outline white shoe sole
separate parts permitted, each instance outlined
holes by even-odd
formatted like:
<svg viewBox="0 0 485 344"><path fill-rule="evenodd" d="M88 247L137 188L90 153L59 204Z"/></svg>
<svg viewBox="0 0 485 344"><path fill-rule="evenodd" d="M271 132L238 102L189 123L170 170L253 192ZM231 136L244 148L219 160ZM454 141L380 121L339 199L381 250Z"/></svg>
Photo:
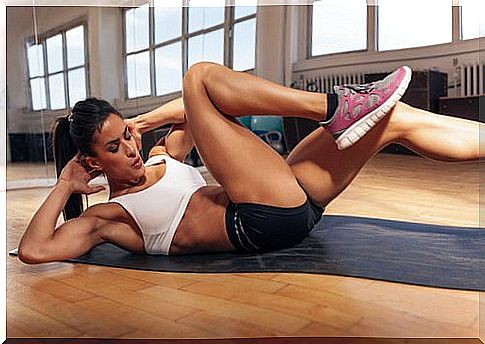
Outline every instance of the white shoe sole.
<svg viewBox="0 0 485 344"><path fill-rule="evenodd" d="M379 107L368 114L353 124L336 139L336 143L339 150L345 149L356 143L361 138L389 112L401 98L404 94L408 86L411 79L412 72L410 68L404 65L405 72L405 76L395 92L390 98Z"/></svg>

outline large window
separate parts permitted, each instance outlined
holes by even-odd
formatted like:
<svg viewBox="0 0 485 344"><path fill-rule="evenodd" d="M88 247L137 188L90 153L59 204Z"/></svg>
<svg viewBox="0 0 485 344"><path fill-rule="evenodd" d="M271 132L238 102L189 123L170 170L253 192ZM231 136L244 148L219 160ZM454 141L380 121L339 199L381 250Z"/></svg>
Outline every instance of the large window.
<svg viewBox="0 0 485 344"><path fill-rule="evenodd" d="M379 0L378 13L378 49L381 51L416 47L444 43L448 43L452 41L452 4L451 0L408 0L404 1L388 0Z"/></svg>
<svg viewBox="0 0 485 344"><path fill-rule="evenodd" d="M124 11L126 78L126 97L131 98L150 96L158 96L180 91L182 87L182 76L192 64L201 61L211 61L226 65L236 70L244 71L255 69L256 1L236 1L234 6L226 6L225 0L190 0L188 7L182 7L182 0L154 0L152 8L146 5Z"/></svg>
<svg viewBox="0 0 485 344"><path fill-rule="evenodd" d="M481 37L485 37L485 1L481 0L460 0L461 12L461 35L462 39L471 39Z"/></svg>
<svg viewBox="0 0 485 344"><path fill-rule="evenodd" d="M312 56L319 55L337 53L361 50L365 50L367 46L367 9L366 0L321 0L313 2L312 15L312 30L311 28L312 46L311 52Z"/></svg>
<svg viewBox="0 0 485 344"><path fill-rule="evenodd" d="M87 71L87 61L85 29L85 24L62 30L48 36L40 37L36 40L30 39L26 46L28 65L28 71L32 110L36 111L45 109L56 110L72 107L76 102L85 98L87 93L86 75Z"/></svg>
<svg viewBox="0 0 485 344"><path fill-rule="evenodd" d="M375 1L377 5L368 7L365 0L312 0L309 15L311 25L308 29L309 43L308 57L358 51L387 51L450 43L458 37L463 40L485 37L485 5L485 0L381 0ZM458 2L461 11L453 11L453 5ZM367 18L376 18L368 23ZM454 26L453 22L462 24Z"/></svg>

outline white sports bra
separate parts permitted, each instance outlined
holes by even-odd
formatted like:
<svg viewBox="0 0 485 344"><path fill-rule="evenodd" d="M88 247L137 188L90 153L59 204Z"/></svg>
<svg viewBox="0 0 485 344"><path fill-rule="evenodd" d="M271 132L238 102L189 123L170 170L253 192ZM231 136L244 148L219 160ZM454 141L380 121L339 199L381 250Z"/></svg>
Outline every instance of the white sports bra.
<svg viewBox="0 0 485 344"><path fill-rule="evenodd" d="M133 218L138 225L143 236L145 251L150 254L163 254L168 255L171 244L177 228L184 214L191 197L199 188L207 185L201 174L193 167L180 162L167 155L156 155L146 161L145 166L157 164L164 160L166 164L165 175L153 185L141 191L112 198L109 202L114 202L120 204Z"/></svg>

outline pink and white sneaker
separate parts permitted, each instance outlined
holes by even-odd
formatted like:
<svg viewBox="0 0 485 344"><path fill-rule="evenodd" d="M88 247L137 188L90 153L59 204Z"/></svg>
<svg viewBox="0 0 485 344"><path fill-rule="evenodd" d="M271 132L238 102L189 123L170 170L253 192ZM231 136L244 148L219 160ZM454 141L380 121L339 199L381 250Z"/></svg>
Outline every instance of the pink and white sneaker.
<svg viewBox="0 0 485 344"><path fill-rule="evenodd" d="M411 79L412 70L408 67L404 65L382 80L368 84L335 86L334 89L338 98L338 106L334 115L330 120L318 123L327 129L333 136L336 141L339 151L347 148L355 143L362 137L382 118L386 115L399 100L405 92Z"/></svg>

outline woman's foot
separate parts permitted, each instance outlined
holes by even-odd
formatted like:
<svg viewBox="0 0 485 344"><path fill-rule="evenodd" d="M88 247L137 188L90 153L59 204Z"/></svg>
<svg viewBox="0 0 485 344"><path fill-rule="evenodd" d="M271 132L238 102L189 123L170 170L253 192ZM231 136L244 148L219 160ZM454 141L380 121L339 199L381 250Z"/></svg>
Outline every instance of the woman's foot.
<svg viewBox="0 0 485 344"><path fill-rule="evenodd" d="M384 117L399 100L406 90L411 79L412 70L408 67L404 65L382 80L368 84L335 86L334 89L338 97L338 106L334 114L331 119L319 123L331 133L336 141L339 151L347 148L355 143L369 131L380 119Z"/></svg>

